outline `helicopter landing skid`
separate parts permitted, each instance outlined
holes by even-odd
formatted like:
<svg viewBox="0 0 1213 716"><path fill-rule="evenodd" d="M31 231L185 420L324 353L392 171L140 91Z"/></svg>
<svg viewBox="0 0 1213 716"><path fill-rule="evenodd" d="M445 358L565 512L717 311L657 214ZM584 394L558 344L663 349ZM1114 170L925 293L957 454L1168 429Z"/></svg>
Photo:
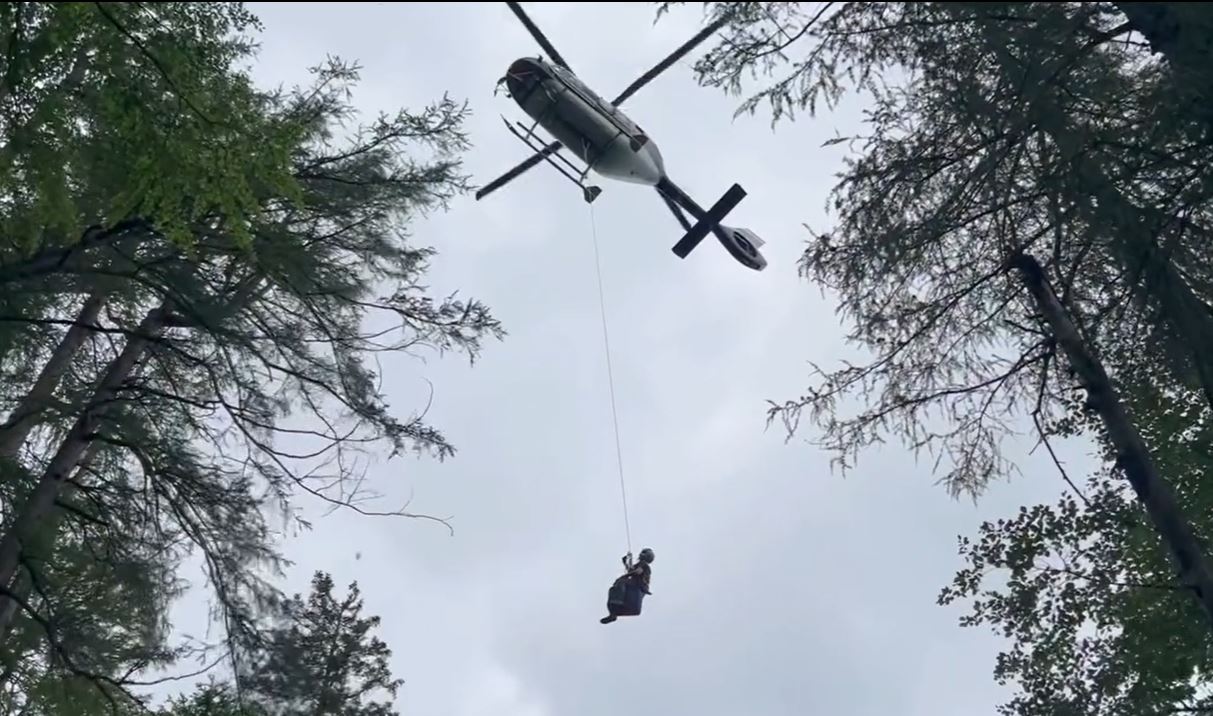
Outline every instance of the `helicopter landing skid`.
<svg viewBox="0 0 1213 716"><path fill-rule="evenodd" d="M562 174L582 190L584 200L588 203L592 203L602 192L601 187L585 184L585 179L589 172L588 166L585 170L580 170L566 157L558 152L550 154L544 153L544 147L536 143L537 137L532 128L528 128L520 123L512 123L503 116L503 121L510 132L531 149L543 156L543 159L553 166ZM553 159L559 159L562 164L557 162Z"/></svg>

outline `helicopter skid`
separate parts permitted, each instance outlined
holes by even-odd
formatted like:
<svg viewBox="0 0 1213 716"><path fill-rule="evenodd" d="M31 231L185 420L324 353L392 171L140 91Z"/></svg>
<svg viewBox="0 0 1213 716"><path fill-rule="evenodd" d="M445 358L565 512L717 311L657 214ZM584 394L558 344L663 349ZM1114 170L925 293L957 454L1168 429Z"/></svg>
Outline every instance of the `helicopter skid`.
<svg viewBox="0 0 1213 716"><path fill-rule="evenodd" d="M534 151L582 190L584 199L588 203L592 203L602 192L600 187L585 184L584 181L590 169L579 170L570 160L555 151L549 155L538 142L533 130L524 127L520 122L517 128L502 116L507 129L516 137ZM577 176L572 175L571 171L576 172ZM556 163L556 159L560 160L561 164Z"/></svg>

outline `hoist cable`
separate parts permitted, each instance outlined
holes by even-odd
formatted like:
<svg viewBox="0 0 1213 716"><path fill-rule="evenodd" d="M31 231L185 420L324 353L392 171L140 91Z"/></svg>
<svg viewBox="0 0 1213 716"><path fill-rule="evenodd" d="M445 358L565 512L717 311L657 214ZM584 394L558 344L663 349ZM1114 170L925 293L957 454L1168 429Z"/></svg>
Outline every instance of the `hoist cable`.
<svg viewBox="0 0 1213 716"><path fill-rule="evenodd" d="M606 364L615 442L617 467L619 479L628 554L632 551L627 499L616 397L615 392L608 326L600 256L593 204L589 204L591 229L597 278L603 340L606 357Z"/></svg>

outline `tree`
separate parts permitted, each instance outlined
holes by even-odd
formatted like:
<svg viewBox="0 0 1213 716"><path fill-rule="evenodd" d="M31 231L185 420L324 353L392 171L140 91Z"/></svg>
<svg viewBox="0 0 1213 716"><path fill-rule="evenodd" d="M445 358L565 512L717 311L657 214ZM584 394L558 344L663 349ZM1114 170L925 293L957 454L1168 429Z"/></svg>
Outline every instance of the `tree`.
<svg viewBox="0 0 1213 716"><path fill-rule="evenodd" d="M833 199L841 215L836 227L805 252L804 273L840 291L844 312L859 325L851 338L888 359L821 377L826 386L775 411L793 422L806 413L823 418L829 444L847 460L883 426L907 431L912 443L943 445L954 458L948 484L969 491L1010 468L995 450L1004 425L959 420L962 430L946 435L921 433L915 426L926 398L937 387L956 412L989 417L998 410L980 410L988 395L1005 392L992 345L1005 349L1036 343L982 309L1009 307L1024 297L1017 283L1007 283L1005 259L1014 252L1043 246L1064 297L1094 319L1091 331L1108 331L1106 313L1135 322L1132 329L1177 344L1192 333L1173 321L1153 321L1157 306L1133 307L1114 284L1121 281L1151 304L1164 289L1142 283L1141 257L1131 251L1146 235L1134 227L1197 207L1203 195L1178 196L1170 205L1132 206L1128 193L1171 195L1157 184L1184 180L1179 173L1202 148L1182 147L1192 154L1161 159L1156 156L1186 124L1164 120L1168 96L1155 67L1129 68L1135 48L1118 43L1128 28L1110 21L1108 6L1039 4L979 7L953 3L847 5L824 19L786 4L728 3L716 11L736 15L734 32L696 65L704 82L739 90L744 73L770 65L772 71L792 40L810 43L805 61L793 64L791 73L746 100L744 110L768 98L777 116L839 96L848 75L876 102L862 158L852 162ZM1172 251L1158 273L1181 272L1195 306L1206 305L1202 244L1187 233L1200 230L1187 222L1161 227ZM884 399L858 419L831 422L833 398L886 385ZM956 348L937 366L932 356L940 342ZM1101 171L1114 160L1128 166L1113 176ZM894 70L908 73L903 86L889 86ZM1186 383L1185 365L1170 365L1167 369ZM775 23L779 29L755 29L756 18ZM961 390L962 384L992 380L975 391ZM1171 358L1181 364L1188 348L1179 348ZM1019 56L990 51L1001 44ZM1106 200L1106 207L1090 200L1094 191ZM898 374L926 367L921 377ZM1102 103L1115 103L1115 112L1101 112ZM1120 271L1102 268L1109 259ZM1062 120L1083 117L1083 125Z"/></svg>
<svg viewBox="0 0 1213 716"><path fill-rule="evenodd" d="M1067 713L1145 703L1140 695L1111 697L1104 689L1133 689L1132 678L1152 674L1158 710L1190 707L1194 693L1179 687L1185 677L1202 684L1203 657L1190 652L1155 663L1186 668L1164 678L1144 667L1159 641L1142 638L1141 624L1191 636L1188 647L1208 651L1209 623L1193 625L1193 609L1209 603L1206 505L1183 474L1201 463L1177 464L1154 418L1143 419L1142 395L1165 395L1179 413L1202 425L1210 414L1213 283L1209 238L1209 148L1201 115L1173 110L1192 105L1170 71L1128 32L1134 27L1113 4L961 3L797 4L711 3L712 12L731 16L733 29L696 65L703 82L739 92L749 72L786 72L744 102L742 111L768 100L777 117L840 97L848 80L873 99L867 131L832 200L840 218L830 232L814 239L801 264L805 274L835 290L855 328L850 337L876 356L870 362L820 374L805 397L773 406L771 416L796 431L802 418L812 419L845 469L864 447L893 432L910 447L938 452L953 493L979 493L988 480L1014 471L1000 444L1026 422L1044 442L1059 435L1088 434L1107 450L1108 476L1128 476L1138 501L1124 506L1125 486L1089 497L1092 506L1060 505L1054 520L1030 510L991 545L993 529L966 556L1011 570L1011 586L979 600L977 617L1015 630L1016 646L1000 660L999 676L1017 679L1023 691L1008 713ZM1041 543L1079 545L1099 556L1101 569L1079 582L1063 571L1034 570L1022 555L1040 553ZM1077 612L1125 637L1092 651L1073 621ZM1111 609L1105 577L1163 589L1134 590L1132 609ZM1135 552L1120 549L1125 510L1133 515ZM966 571L951 595L976 596L975 571ZM1141 467L1151 465L1161 490L1140 487ZM1073 323L1078 340L1067 349L1057 317ZM1128 409L1111 425L1107 395ZM1045 610L1042 624L1028 624L1031 610ZM1143 506L1156 530L1142 530ZM1056 292L1052 318L1043 299ZM1152 501L1170 491L1170 506Z"/></svg>
<svg viewBox="0 0 1213 716"><path fill-rule="evenodd" d="M0 17L7 45L0 96L6 110L0 121L4 142L0 155L0 180L8 199L0 216L4 235L0 281L85 268L93 261L89 248L146 239L150 216L165 235L186 242L193 222L220 207L229 215L255 211L258 186L290 186L283 159L290 146L248 101L252 82L234 66L252 50L246 33L260 28L241 2L221 4L45 3L22 2L5 5Z"/></svg>
<svg viewBox="0 0 1213 716"><path fill-rule="evenodd" d="M248 210L255 186L289 187L281 140L248 100L250 82L232 66L251 49L245 34L257 24L241 3L216 4L48 3L17 2L0 7L0 26L6 49L0 65L0 245L0 359L17 350L14 361L0 363L23 386L46 349L60 341L52 325L33 320L40 312L75 312L84 296L103 303L114 287L108 257L95 249L107 246L126 257L149 241L150 216L167 235L181 241L190 222L219 206L230 213ZM13 416L28 424L45 396L35 389ZM55 275L52 292L28 279ZM11 436L5 435L3 455L10 453ZM3 398L10 408L18 396L6 393ZM58 378L53 369L47 376L51 384Z"/></svg>
<svg viewBox="0 0 1213 716"><path fill-rule="evenodd" d="M940 595L940 604L969 603L970 609L961 622L968 626L987 625L1009 639L1010 647L1000 656L994 673L1000 681L1014 681L1020 689L1001 712L1009 714L1065 714L1076 716L1157 715L1209 709L1208 691L1213 671L1204 621L1184 588L1175 580L1157 534L1112 468L1091 475L1081 493L1063 495L1056 504L1025 506L1014 517L983 523L978 538L960 540L960 551L967 564ZM1190 397L1170 395L1142 380L1139 393L1131 395L1130 404L1146 439L1158 446L1159 468L1171 477L1200 524L1207 523L1213 504L1206 475L1211 464L1209 424L1190 410Z"/></svg>
<svg viewBox="0 0 1213 716"><path fill-rule="evenodd" d="M26 568L15 586L16 599L7 601L14 629L0 648L0 714L94 713L130 701L121 688L143 669L168 665L188 652L188 648L167 648L168 606L182 586L173 577L173 545L156 539L157 531L142 523L115 524L94 518L62 529L63 515L89 516L93 507L88 496L69 494L62 499L63 513L39 532L37 541L27 544L22 558ZM94 449L81 469L103 469L112 456ZM4 491L17 490L28 476L5 475Z"/></svg>
<svg viewBox="0 0 1213 716"><path fill-rule="evenodd" d="M1174 578L1155 531L1150 528L1139 504L1129 496L1112 466L1089 477L1083 490L1063 497L1056 504L1025 507L1014 517L982 524L979 539L961 539L961 553L967 564L940 596L940 603L970 602L971 608L962 623L970 626L987 625L1008 637L1012 645L1000 658L996 672L1000 680L1015 680L1021 688L1004 712L1014 714L1063 713L1085 716L1182 713L1207 711L1211 668L1207 632L1186 590ZM1126 399L1145 440L1154 446L1160 470L1170 477L1197 524L1206 525L1213 510L1213 496L1206 478L1213 458L1208 448L1212 424L1202 416L1200 396L1178 392L1159 380L1150 355L1136 351L1121 360ZM1060 425L1058 431L1073 432L1072 426Z"/></svg>
<svg viewBox="0 0 1213 716"><path fill-rule="evenodd" d="M306 601L299 593L283 603L268 640L244 661L245 669L238 680L239 686L212 679L192 694L175 698L161 711L167 716L215 715L227 716L395 716L391 703L402 681L392 676L389 664L391 650L373 632L381 624L378 616L363 616L363 602L357 582L351 584L345 596L336 595L331 575L318 570L313 576Z"/></svg>
<svg viewBox="0 0 1213 716"><path fill-rule="evenodd" d="M82 44L90 60L113 56L113 65L90 62L81 81L92 103L75 104L77 92L34 96L28 104L48 112L74 110L76 119L55 125L64 192L78 209L58 235L46 227L44 240L0 252L5 324L31 327L21 335L59 346L21 353L4 344L0 364L22 382L5 383L5 402L16 410L1 429L14 474L25 475L5 497L0 535L0 580L20 609L0 600L1 643L11 647L30 624L39 627L48 648L61 641L38 600L25 598L57 566L28 559L34 544L53 557L65 535L81 535L81 545L101 540L125 555L160 545L155 568L170 576L192 549L202 554L232 655L254 651L266 636L260 618L282 598L266 575L282 564L266 524L273 511L291 515L301 494L367 514L412 516L402 510L373 511L364 504L359 453L379 448L449 457L455 448L420 415L400 416L387 403L367 362L378 353L404 354L422 347L477 356L484 338L504 335L497 320L478 301L432 297L422 282L434 250L410 242L410 222L466 188L457 155L468 146L460 127L467 109L447 97L420 111L384 115L339 137L353 113L347 98L358 71L337 61L316 69L314 85L285 91L258 91L234 66L248 46L225 38L254 23L238 6L217 19L193 3L148 6L39 8L17 12L23 39L36 29L39 48L66 42L47 57ZM107 693L131 674L91 674ZM34 228L51 226L32 209L20 215ZM94 314L85 312L99 294L105 302ZM108 459L86 465L95 450Z"/></svg>
<svg viewBox="0 0 1213 716"><path fill-rule="evenodd" d="M391 650L371 632L380 625L380 617L362 615L363 603L357 583L351 584L344 599L335 595L331 575L317 571L312 580L310 593L306 601L296 594L285 606L283 622L275 628L264 652L256 661L242 684L251 701L260 705L269 716L394 716L391 701L402 681L392 677L389 662Z"/></svg>
<svg viewBox="0 0 1213 716"><path fill-rule="evenodd" d="M235 689L228 684L213 680L203 685L194 693L186 696L173 697L168 704L157 712L161 716L266 716L265 712L255 705L243 703Z"/></svg>
<svg viewBox="0 0 1213 716"><path fill-rule="evenodd" d="M188 696L179 696L172 698L168 704L157 712L161 716L266 716L264 712L258 707L242 703L235 690L230 685L212 680Z"/></svg>

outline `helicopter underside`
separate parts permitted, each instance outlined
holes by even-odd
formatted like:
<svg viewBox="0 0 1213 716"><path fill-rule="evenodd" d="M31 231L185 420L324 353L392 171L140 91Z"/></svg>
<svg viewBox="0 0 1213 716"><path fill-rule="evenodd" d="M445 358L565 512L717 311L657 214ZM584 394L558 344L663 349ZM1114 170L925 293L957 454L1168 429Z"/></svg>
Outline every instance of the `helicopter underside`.
<svg viewBox="0 0 1213 716"><path fill-rule="evenodd" d="M631 120L597 96L574 77L561 78L547 64L527 57L512 64L505 80L512 97L527 114L585 163L587 169L606 177L625 182L655 186L665 177L664 163L657 145Z"/></svg>
<svg viewBox="0 0 1213 716"><path fill-rule="evenodd" d="M666 176L663 159L656 145L639 126L617 108L621 104L725 24L728 19L719 18L629 85L611 102L606 102L575 75L564 58L516 2L506 3L551 60L550 64L542 58L521 58L513 62L498 85L506 84L512 98L534 122L527 124L502 118L508 130L534 153L476 191L478 201L544 161L580 188L587 203L593 203L603 190L585 182L591 170L610 179L652 186L686 233L671 249L680 258L685 258L709 235L714 235L733 258L750 269L762 271L767 264L759 249L763 242L752 230L724 226L723 220L747 194L737 182L706 210ZM584 168L576 165L567 154L577 155L584 163ZM539 127L546 129L551 139L540 136Z"/></svg>

